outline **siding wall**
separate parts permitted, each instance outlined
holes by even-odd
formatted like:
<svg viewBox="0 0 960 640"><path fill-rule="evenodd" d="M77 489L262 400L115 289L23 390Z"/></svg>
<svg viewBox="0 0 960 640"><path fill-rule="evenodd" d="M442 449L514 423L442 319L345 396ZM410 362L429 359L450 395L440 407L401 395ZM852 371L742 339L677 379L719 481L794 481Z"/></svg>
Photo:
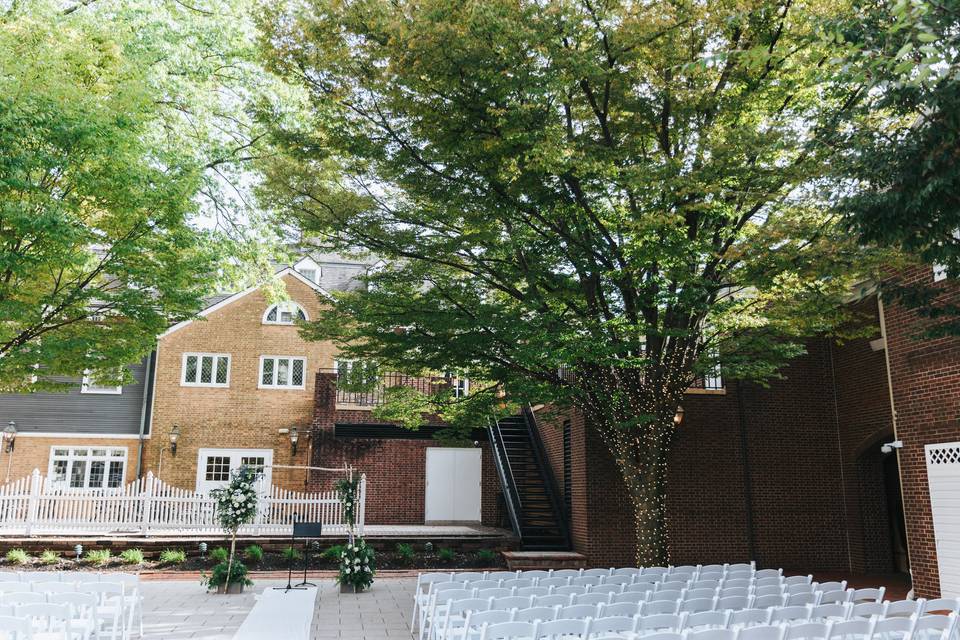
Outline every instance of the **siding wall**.
<svg viewBox="0 0 960 640"><path fill-rule="evenodd" d="M137 383L124 386L121 394L84 394L80 392L80 381L76 380L76 387L67 392L18 394L0 394L0 420L4 425L11 420L16 421L18 432L56 433L125 434L136 436L139 432L148 359L129 367Z"/></svg>

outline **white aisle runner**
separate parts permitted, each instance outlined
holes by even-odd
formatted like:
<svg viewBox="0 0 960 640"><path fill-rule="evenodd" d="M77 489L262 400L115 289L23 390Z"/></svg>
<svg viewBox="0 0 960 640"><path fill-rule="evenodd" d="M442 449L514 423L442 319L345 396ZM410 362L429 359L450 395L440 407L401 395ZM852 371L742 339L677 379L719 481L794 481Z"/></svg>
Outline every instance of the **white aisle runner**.
<svg viewBox="0 0 960 640"><path fill-rule="evenodd" d="M234 636L234 640L309 640L318 589L314 587L287 591L267 587L259 596L253 607Z"/></svg>

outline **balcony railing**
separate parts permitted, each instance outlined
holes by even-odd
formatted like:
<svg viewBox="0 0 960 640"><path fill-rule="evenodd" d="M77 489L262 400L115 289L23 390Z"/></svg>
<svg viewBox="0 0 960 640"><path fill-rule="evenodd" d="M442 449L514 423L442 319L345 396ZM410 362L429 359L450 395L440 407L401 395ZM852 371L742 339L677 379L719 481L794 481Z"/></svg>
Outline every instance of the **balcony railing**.
<svg viewBox="0 0 960 640"><path fill-rule="evenodd" d="M722 377L718 369L716 373L698 378L690 385L689 390L694 392L699 391L722 391L725 389ZM561 379L568 380L573 380L575 374L572 369L566 367L562 367L557 370L557 374Z"/></svg>
<svg viewBox="0 0 960 640"><path fill-rule="evenodd" d="M354 381L349 381L344 385L336 384L336 405L349 405L357 407L371 407L382 405L385 401L387 390L396 387L405 387L412 388L426 395L432 395L444 389L451 387L456 379L441 376L421 377L398 373L386 373L378 376L376 380L366 384L358 384ZM340 372L331 369L324 372L337 374L339 383Z"/></svg>

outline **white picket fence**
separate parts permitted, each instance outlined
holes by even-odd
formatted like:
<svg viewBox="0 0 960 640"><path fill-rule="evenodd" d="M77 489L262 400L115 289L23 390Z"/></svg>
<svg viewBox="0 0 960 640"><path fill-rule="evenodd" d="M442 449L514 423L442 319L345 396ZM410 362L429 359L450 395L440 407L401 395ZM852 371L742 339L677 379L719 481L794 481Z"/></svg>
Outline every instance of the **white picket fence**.
<svg viewBox="0 0 960 640"><path fill-rule="evenodd" d="M200 534L223 532L214 519L215 502L210 496L166 484L151 473L125 486L112 489L76 489L58 488L36 469L31 475L0 487L0 534L32 535L66 533L133 533L145 535L160 535L174 532ZM322 522L324 534L348 534L348 526L344 521L340 502L335 491L304 493L264 485L259 490L258 511L255 521L239 530L242 535L290 535L293 521ZM366 478L361 474L355 532L363 536L366 490Z"/></svg>

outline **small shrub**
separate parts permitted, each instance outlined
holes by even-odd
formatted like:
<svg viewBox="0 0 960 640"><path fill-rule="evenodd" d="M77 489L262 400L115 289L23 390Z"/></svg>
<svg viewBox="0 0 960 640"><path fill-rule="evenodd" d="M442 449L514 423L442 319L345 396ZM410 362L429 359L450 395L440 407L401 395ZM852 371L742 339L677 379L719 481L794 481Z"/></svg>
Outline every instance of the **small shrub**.
<svg viewBox="0 0 960 640"><path fill-rule="evenodd" d="M333 545L321 552L320 557L328 560L332 560L338 562L340 561L342 554L345 549L345 545Z"/></svg>
<svg viewBox="0 0 960 640"><path fill-rule="evenodd" d="M291 546L284 548L282 553L283 557L289 562L293 562L302 559L302 553L297 549Z"/></svg>
<svg viewBox="0 0 960 640"><path fill-rule="evenodd" d="M52 565L57 564L60 560L60 553L50 550L44 550L40 556L40 563L47 565Z"/></svg>
<svg viewBox="0 0 960 640"><path fill-rule="evenodd" d="M253 544L245 548L243 556L249 561L256 564L262 562L264 555L263 548L259 545Z"/></svg>
<svg viewBox="0 0 960 640"><path fill-rule="evenodd" d="M103 549L101 550L91 550L86 553L85 560L89 563L96 566L103 566L109 563L111 559L111 552L107 549Z"/></svg>
<svg viewBox="0 0 960 640"><path fill-rule="evenodd" d="M17 548L15 549L10 549L6 554L6 560L16 565L22 565L30 563L30 557L24 549Z"/></svg>
<svg viewBox="0 0 960 640"><path fill-rule="evenodd" d="M141 549L133 548L124 550L119 556L123 564L138 565L143 564L144 560L144 555Z"/></svg>
<svg viewBox="0 0 960 640"><path fill-rule="evenodd" d="M201 578L201 584L205 585L210 589L214 589L227 583L228 568L229 568L230 582L232 584L240 582L248 587L254 583L247 576L248 570L243 564L235 560L231 566L228 562L219 563L213 567L209 576L203 574Z"/></svg>
<svg viewBox="0 0 960 640"><path fill-rule="evenodd" d="M484 566L490 566L495 562L496 558L496 554L494 551L487 549L479 549L476 554L477 560Z"/></svg>
<svg viewBox="0 0 960 640"><path fill-rule="evenodd" d="M413 546L407 543L397 543L395 549L397 557L406 562L411 562L415 556L415 552Z"/></svg>
<svg viewBox="0 0 960 640"><path fill-rule="evenodd" d="M180 564L186 561L186 553L181 549L166 549L161 552L159 558L160 564Z"/></svg>
<svg viewBox="0 0 960 640"><path fill-rule="evenodd" d="M443 562L452 562L455 558L455 554L453 550L445 547L438 550L437 555L438 559Z"/></svg>
<svg viewBox="0 0 960 640"><path fill-rule="evenodd" d="M229 561L229 552L226 548L222 547L217 547L212 550L209 555L210 559L215 563L218 564Z"/></svg>

